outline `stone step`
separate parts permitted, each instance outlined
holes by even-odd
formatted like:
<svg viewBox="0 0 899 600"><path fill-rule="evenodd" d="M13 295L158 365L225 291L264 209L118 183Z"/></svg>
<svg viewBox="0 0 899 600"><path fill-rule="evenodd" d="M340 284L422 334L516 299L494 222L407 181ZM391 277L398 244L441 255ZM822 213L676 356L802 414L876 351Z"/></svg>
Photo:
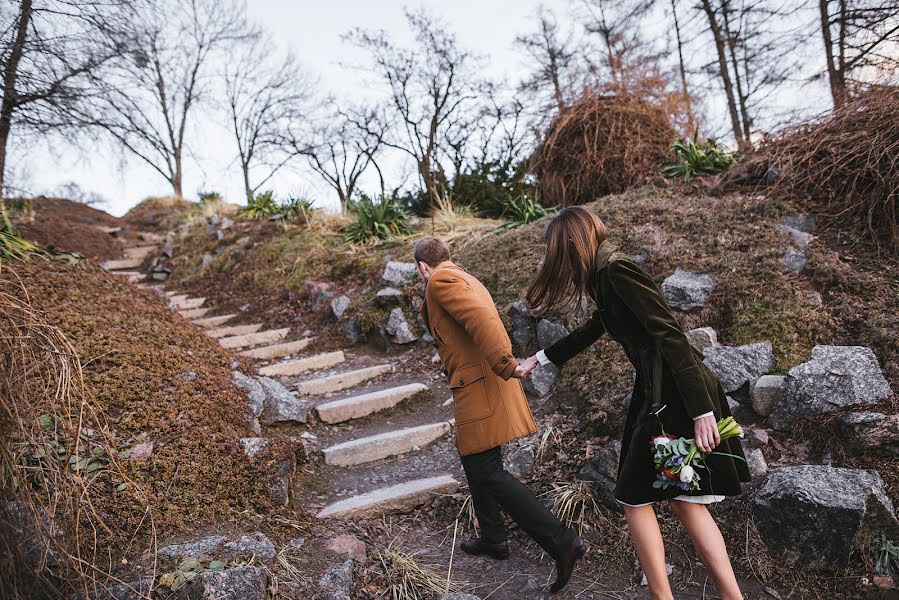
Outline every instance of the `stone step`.
<svg viewBox="0 0 899 600"><path fill-rule="evenodd" d="M237 313L221 315L204 318L199 318L192 320L192 323L200 327L210 329L217 327L236 317Z"/></svg>
<svg viewBox="0 0 899 600"><path fill-rule="evenodd" d="M312 356L294 360L286 361L262 367L257 370L259 374L267 377L296 375L307 371L327 368L344 362L345 358L343 351L324 353Z"/></svg>
<svg viewBox="0 0 899 600"><path fill-rule="evenodd" d="M205 302L205 296L200 298L187 298L180 300L174 300L170 299L170 304L174 309L183 310L192 309L201 307Z"/></svg>
<svg viewBox="0 0 899 600"><path fill-rule="evenodd" d="M297 384L296 389L301 395L320 395L349 388L384 374L391 373L395 370L392 364L384 364L354 370L303 381Z"/></svg>
<svg viewBox="0 0 899 600"><path fill-rule="evenodd" d="M183 295L186 299L187 295L188 294L181 294L181 292L177 291L167 291L166 290L165 295L170 298L174 296L176 296Z"/></svg>
<svg viewBox="0 0 899 600"><path fill-rule="evenodd" d="M287 342L241 351L240 355L258 359L273 359L292 355L305 349L315 338L309 337Z"/></svg>
<svg viewBox="0 0 899 600"><path fill-rule="evenodd" d="M405 428L348 441L326 448L322 450L326 464L337 466L351 466L371 462L389 457L407 453L431 443L446 435L451 429L451 425L447 421Z"/></svg>
<svg viewBox="0 0 899 600"><path fill-rule="evenodd" d="M196 319L205 316L212 308L193 308L195 309L178 310L177 312L182 316L187 319Z"/></svg>
<svg viewBox="0 0 899 600"><path fill-rule="evenodd" d="M440 495L452 494L460 487L459 481L448 475L419 479L397 484L336 502L322 509L316 516L321 519L330 518L360 518L392 513L409 511Z"/></svg>
<svg viewBox="0 0 899 600"><path fill-rule="evenodd" d="M139 268L144 262L142 258L125 258L127 259L112 260L106 261L101 263L101 267L109 271L119 270L119 271Z"/></svg>
<svg viewBox="0 0 899 600"><path fill-rule="evenodd" d="M142 260L159 249L159 245L145 245L143 246L135 246L124 249L124 256L127 258L138 258Z"/></svg>
<svg viewBox="0 0 899 600"><path fill-rule="evenodd" d="M353 419L360 418L379 411L394 407L400 402L428 389L426 385L419 383L408 384L319 404L316 408L320 420L326 423L339 423Z"/></svg>
<svg viewBox="0 0 899 600"><path fill-rule="evenodd" d="M233 349L237 349L252 346L256 346L264 344L269 344L283 340L286 336L290 328L282 328L284 329L268 330L247 334L220 338L219 342L224 348Z"/></svg>
<svg viewBox="0 0 899 600"><path fill-rule="evenodd" d="M171 304L172 304L186 300L188 298L188 294L178 294L176 295L172 295L167 298L170 303Z"/></svg>
<svg viewBox="0 0 899 600"><path fill-rule="evenodd" d="M135 271L110 271L109 273L116 276L127 278L128 281L134 283L143 281L146 279L146 275L143 273Z"/></svg>
<svg viewBox="0 0 899 600"><path fill-rule="evenodd" d="M216 339L227 337L242 335L258 332L264 324L260 323L255 324L237 325L213 328L206 331L206 335Z"/></svg>

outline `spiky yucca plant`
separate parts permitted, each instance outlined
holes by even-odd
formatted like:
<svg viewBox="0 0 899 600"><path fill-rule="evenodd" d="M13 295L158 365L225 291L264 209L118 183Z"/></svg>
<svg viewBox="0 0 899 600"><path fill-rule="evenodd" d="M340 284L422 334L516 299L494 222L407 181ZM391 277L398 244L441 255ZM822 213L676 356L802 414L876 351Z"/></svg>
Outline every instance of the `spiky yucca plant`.
<svg viewBox="0 0 899 600"><path fill-rule="evenodd" d="M275 199L274 193L270 190L256 194L252 200L248 200L247 206L239 208L236 213L236 216L251 219L259 219L266 218L278 212L279 207Z"/></svg>
<svg viewBox="0 0 899 600"><path fill-rule="evenodd" d="M719 174L731 168L736 162L735 156L711 139L698 143L695 138L691 141L678 139L674 144L676 162L663 168L663 175L667 178L681 178L685 183L696 177Z"/></svg>
<svg viewBox="0 0 899 600"><path fill-rule="evenodd" d="M508 220L506 224L499 227L498 230L502 231L523 226L535 221L555 211L545 207L536 200L532 195L526 194L522 195L510 198L505 204L502 217Z"/></svg>
<svg viewBox="0 0 899 600"><path fill-rule="evenodd" d="M348 210L354 219L344 231L344 239L351 244L365 244L413 233L409 222L411 217L395 198L383 196L376 201L368 196L362 196L359 200L350 204Z"/></svg>

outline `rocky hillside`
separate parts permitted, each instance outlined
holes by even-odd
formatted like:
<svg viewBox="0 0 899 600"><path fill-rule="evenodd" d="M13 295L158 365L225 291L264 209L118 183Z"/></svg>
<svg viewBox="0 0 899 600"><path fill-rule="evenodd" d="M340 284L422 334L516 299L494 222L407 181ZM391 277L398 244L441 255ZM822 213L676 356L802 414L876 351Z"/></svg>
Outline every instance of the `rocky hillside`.
<svg viewBox="0 0 899 600"><path fill-rule="evenodd" d="M164 597L170 589L193 599L200 589L240 591L241 597L381 597L407 578L414 563L443 585L452 560L452 587L480 598L539 598L551 564L516 533L513 557L503 569L485 572L480 561L452 554L452 541L471 534L475 526L452 440L452 402L429 338L417 315L423 291L409 262L414 236L364 248L347 247L340 238L341 220L318 214L303 225L241 220L223 212L192 210L180 225L103 268L37 262L15 268L50 319L71 338L85 363L86 385L110 420L110 428L128 451L131 476L151 490L156 537L125 508L119 517L141 541L140 552L119 545L113 555L127 560L119 578ZM735 415L747 430L746 448L754 480L742 497L715 508L747 597L877 598L895 586L882 565L899 536L894 507L899 497L899 283L896 265L863 247L841 245L839 231L817 229L813 218L767 196L646 188L604 198L590 206L609 224L613 242L644 263L730 395ZM585 513L577 522L594 549L563 597L646 597L619 509L611 498L620 432L631 382L631 368L615 344L605 339L561 370L543 368L526 384L541 430L506 449L507 466L560 509L559 497L574 493ZM541 257L544 222L497 234L493 224L471 219L436 230L453 246L454 259L481 279L493 294L520 356L544 346L578 324L584 315L560 315L538 320L529 315L520 301ZM663 508L661 516L679 597L703 597L707 578L677 521ZM148 571L148 557L159 558L158 572Z"/></svg>

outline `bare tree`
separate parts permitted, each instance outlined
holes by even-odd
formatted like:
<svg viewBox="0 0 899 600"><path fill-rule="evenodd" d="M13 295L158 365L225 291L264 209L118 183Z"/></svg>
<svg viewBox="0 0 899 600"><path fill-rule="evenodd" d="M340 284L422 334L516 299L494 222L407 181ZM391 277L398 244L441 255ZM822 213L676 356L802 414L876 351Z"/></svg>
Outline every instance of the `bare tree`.
<svg viewBox="0 0 899 600"><path fill-rule="evenodd" d="M516 37L514 44L524 52L533 68L529 76L520 82L519 89L524 92L532 94L547 105L543 112L548 113L551 106L558 111L563 110L573 94L577 68L577 54L573 46L573 34L562 32L554 14L541 6L537 14L537 31Z"/></svg>
<svg viewBox="0 0 899 600"><path fill-rule="evenodd" d="M301 136L292 136L294 152L305 156L311 168L337 193L343 214L357 191L359 179L372 166L378 173L382 195L384 191L384 180L376 159L384 145L388 130L388 121L374 108L359 107L348 111L339 110L323 121L324 125L319 129L312 144L308 143L305 130L301 129Z"/></svg>
<svg viewBox="0 0 899 600"><path fill-rule="evenodd" d="M246 197L251 201L259 189L294 157L305 149L298 136L293 139L297 144L291 144L284 134L293 123L307 121L312 110L313 82L300 68L294 56L290 54L279 59L274 46L259 34L248 39L239 55L230 59L225 69L225 96L232 129L238 148L238 159L241 166ZM254 170L260 172L258 178L251 184L251 174Z"/></svg>
<svg viewBox="0 0 899 600"><path fill-rule="evenodd" d="M175 196L182 196L183 160L187 148L186 139L189 119L195 108L208 99L214 86L215 74L210 64L213 57L228 44L245 39L250 33L246 24L243 1L238 0L163 0L164 4L143 12L135 25L135 43L117 64L113 77L105 83L104 91L81 116L83 123L100 129L167 180Z"/></svg>
<svg viewBox="0 0 899 600"><path fill-rule="evenodd" d="M477 75L478 59L468 51L460 47L454 34L423 11L415 12L406 11L406 19L416 41L414 49L397 46L385 31L352 30L346 38L371 54L372 69L387 86L389 94L389 109L397 126L390 137L384 140L385 145L406 154L415 161L422 189L428 196L429 206L433 207L437 192L438 174L445 168L441 165L442 140L446 138L448 129L474 122L464 117L465 112L476 109L480 94L481 80Z"/></svg>
<svg viewBox="0 0 899 600"><path fill-rule="evenodd" d="M674 26L678 60L678 70L681 86L681 91L687 114L687 128L688 132L696 132L696 122L687 80L687 69L684 57L684 40L682 36L680 21L677 10L677 0L670 0L672 18Z"/></svg>
<svg viewBox="0 0 899 600"><path fill-rule="evenodd" d="M825 51L826 71L834 106L841 106L848 97L847 84L854 79L873 79L884 72L895 77L899 69L899 8L894 0L818 0L819 28Z"/></svg>
<svg viewBox="0 0 899 600"><path fill-rule="evenodd" d="M3 90L0 105L0 213L5 214L3 196L7 163L7 150L11 135L16 131L40 135L62 130L71 126L66 116L73 105L81 101L92 92L91 78L114 57L120 53L124 26L130 14L131 2L124 0L20 0L15 2L5 1L0 8L0 66Z"/></svg>

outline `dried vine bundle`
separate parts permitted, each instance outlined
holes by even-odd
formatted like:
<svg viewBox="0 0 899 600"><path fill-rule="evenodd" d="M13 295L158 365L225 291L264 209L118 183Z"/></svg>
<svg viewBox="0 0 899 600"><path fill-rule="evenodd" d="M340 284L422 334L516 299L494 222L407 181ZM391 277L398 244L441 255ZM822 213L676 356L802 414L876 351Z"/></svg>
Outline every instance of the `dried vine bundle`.
<svg viewBox="0 0 899 600"><path fill-rule="evenodd" d="M867 237L894 255L899 255L899 86L878 86L865 91L833 112L814 121L790 128L766 141L745 159L742 176L769 174L768 180L773 182L773 190L805 203L827 223L842 226L848 225L859 237Z"/></svg>
<svg viewBox="0 0 899 600"><path fill-rule="evenodd" d="M530 159L530 169L539 178L539 188L544 204L567 206L590 202L603 195L622 192L642 179L650 176L672 158L671 147L676 135L668 116L663 109L633 97L623 96L608 96L590 93L560 112L550 125L543 142Z"/></svg>
<svg viewBox="0 0 899 600"><path fill-rule="evenodd" d="M67 338L32 305L26 288L0 260L0 270L7 269L0 281L0 477L3 491L0 500L0 597L13 599L28 598L63 598L75 593L85 596L118 580L110 574L114 565L106 543L111 537L131 536L128 532L111 532L96 504L97 496L117 494L132 506L147 506L143 491L118 467L114 442L85 393L79 358ZM149 530L153 529L149 510L144 521Z"/></svg>

